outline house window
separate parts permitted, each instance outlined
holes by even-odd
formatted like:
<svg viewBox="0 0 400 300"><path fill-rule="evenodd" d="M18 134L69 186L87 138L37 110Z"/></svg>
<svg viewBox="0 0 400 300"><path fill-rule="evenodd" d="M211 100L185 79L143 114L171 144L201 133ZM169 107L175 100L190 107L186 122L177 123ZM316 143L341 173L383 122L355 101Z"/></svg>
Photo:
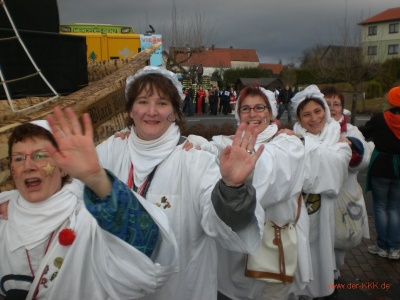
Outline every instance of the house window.
<svg viewBox="0 0 400 300"><path fill-rule="evenodd" d="M396 54L400 53L398 51L398 46L400 45L396 44L394 45L389 45L388 48L388 54Z"/></svg>
<svg viewBox="0 0 400 300"><path fill-rule="evenodd" d="M377 55L377 46L368 46L368 55Z"/></svg>
<svg viewBox="0 0 400 300"><path fill-rule="evenodd" d="M399 23L395 23L393 24L389 24L389 32L390 34L394 33L398 33L399 31Z"/></svg>
<svg viewBox="0 0 400 300"><path fill-rule="evenodd" d="M368 31L368 35L377 35L377 26L369 26Z"/></svg>

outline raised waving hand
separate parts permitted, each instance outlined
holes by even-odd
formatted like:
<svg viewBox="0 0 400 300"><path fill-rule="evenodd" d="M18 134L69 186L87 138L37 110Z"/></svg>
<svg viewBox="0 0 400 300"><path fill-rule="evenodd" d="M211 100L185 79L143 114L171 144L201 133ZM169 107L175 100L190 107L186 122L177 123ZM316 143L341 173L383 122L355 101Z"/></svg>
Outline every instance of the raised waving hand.
<svg viewBox="0 0 400 300"><path fill-rule="evenodd" d="M260 145L256 152L254 149L258 134L257 130L253 126L241 123L238 128L233 139L233 142L231 146L227 146L221 153L220 160L220 169L223 181L229 186L240 186L253 171L256 163L264 148L263 144Z"/></svg>
<svg viewBox="0 0 400 300"><path fill-rule="evenodd" d="M82 118L83 126L81 125L77 116L71 108L67 108L63 111L59 107L55 107L54 114L46 118L52 130L55 139L58 145L58 149L49 145L47 149L60 167L72 177L80 180L90 188L97 196L102 197L106 196L112 190L111 182L103 168L100 165L93 138L93 131L91 121L89 116L86 112Z"/></svg>

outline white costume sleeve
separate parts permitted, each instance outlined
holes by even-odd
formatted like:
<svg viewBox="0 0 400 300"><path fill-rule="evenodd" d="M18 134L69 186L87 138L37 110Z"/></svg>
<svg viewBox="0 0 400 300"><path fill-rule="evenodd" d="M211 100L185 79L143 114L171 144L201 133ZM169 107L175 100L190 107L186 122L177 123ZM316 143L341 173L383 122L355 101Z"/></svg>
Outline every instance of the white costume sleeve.
<svg viewBox="0 0 400 300"><path fill-rule="evenodd" d="M98 154L101 165L105 168L109 170L113 173L122 181L126 183L128 178L129 170L129 163L130 165L129 155L123 155L129 152L128 147L128 140L126 137L123 141L121 138L115 138L112 136L97 146L96 150Z"/></svg>
<svg viewBox="0 0 400 300"><path fill-rule="evenodd" d="M9 191L5 191L0 193L0 204L10 201L10 200L17 191L16 190L13 190Z"/></svg>
<svg viewBox="0 0 400 300"><path fill-rule="evenodd" d="M306 154L305 161L305 178L303 187L303 191L306 193L318 194L322 192L329 195L337 196L347 176L349 162L351 158L351 149L347 143L338 143L331 145L324 143L322 143L313 137L308 136L304 137L305 143L305 150Z"/></svg>
<svg viewBox="0 0 400 300"><path fill-rule="evenodd" d="M304 164L304 147L300 139L294 136L289 136L285 134L281 134L266 144L264 151L258 160L255 169L253 179L253 185L257 191L257 198L265 210L271 205L290 199L301 191L303 182Z"/></svg>
<svg viewBox="0 0 400 300"><path fill-rule="evenodd" d="M195 135L189 135L187 139L188 139L188 141L192 143L194 148L199 147L200 147L201 150L206 151L210 153L215 155L215 156L219 157L220 153L220 150L214 144L203 137Z"/></svg>
<svg viewBox="0 0 400 300"><path fill-rule="evenodd" d="M218 164L216 162L216 157L203 151L191 150L192 151L198 151L193 153L194 156L199 156L198 160L192 156L192 164L187 165L187 170L189 174L193 174L192 180L188 180L189 187L199 199L198 204L199 213L201 214L201 225L206 234L213 238L220 243L222 247L234 251L245 253L254 253L257 249L261 238L264 219L264 210L258 202L256 203L255 216L252 222L245 229L235 232L220 219L217 214L211 201L211 193L214 187L221 177ZM197 162L194 166L193 162Z"/></svg>

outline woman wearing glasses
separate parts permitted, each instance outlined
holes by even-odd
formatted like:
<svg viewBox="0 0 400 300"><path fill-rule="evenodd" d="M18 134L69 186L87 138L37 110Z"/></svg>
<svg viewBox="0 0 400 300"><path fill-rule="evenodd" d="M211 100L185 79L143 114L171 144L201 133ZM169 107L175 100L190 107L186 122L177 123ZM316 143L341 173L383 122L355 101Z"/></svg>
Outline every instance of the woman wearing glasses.
<svg viewBox="0 0 400 300"><path fill-rule="evenodd" d="M153 292L163 284L174 271L177 258L177 245L166 215L154 205L149 204L140 196L134 194L110 172L100 167L93 141L89 116L84 116L85 134L82 134L78 120L71 111L66 110L75 130L68 131L63 128L63 132L52 124L53 135L47 122L43 120L17 126L13 131L8 142L11 173L17 190L0 193L0 204L8 200L8 220L0 219L0 300L4 295L8 299L136 299ZM88 208L93 214L109 216L109 222L98 223L83 205L83 196ZM84 194L80 185L70 177L81 179L86 185ZM128 218L121 218L121 214L128 210ZM139 222L129 223L130 219L139 219ZM118 225L112 224L114 220L118 220ZM121 207L117 213L114 207Z"/></svg>
<svg viewBox="0 0 400 300"><path fill-rule="evenodd" d="M256 127L259 133L255 147L257 150L263 143L266 147L257 162L252 178L248 178L256 190L257 199L265 211L265 221L271 221L280 226L295 221L299 204L298 200L303 183L304 162L304 148L300 139L294 135L287 135L290 131L286 129L279 131L274 121L277 114L274 93L256 85L248 85L239 94L235 111L235 116L238 122ZM246 267L246 255L235 253L219 247L218 252L218 279L219 299L286 299L292 282L278 283L264 282L244 275ZM309 226L307 213L303 201L300 201L300 215L296 228L298 244L297 270L294 279L301 288L312 279L310 253L308 239ZM221 150L232 143L232 136L214 136L211 142L195 136L188 136L194 146L213 153L219 157Z"/></svg>

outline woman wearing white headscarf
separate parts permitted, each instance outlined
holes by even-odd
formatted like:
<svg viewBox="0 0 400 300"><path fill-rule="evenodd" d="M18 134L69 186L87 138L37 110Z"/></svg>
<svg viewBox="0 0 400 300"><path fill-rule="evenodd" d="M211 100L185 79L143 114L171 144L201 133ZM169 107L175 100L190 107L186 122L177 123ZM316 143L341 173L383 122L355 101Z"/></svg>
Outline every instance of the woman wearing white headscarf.
<svg viewBox="0 0 400 300"><path fill-rule="evenodd" d="M333 291L335 263L334 246L335 231L334 212L334 202L337 198L343 184L347 177L347 171L351 155L351 151L348 140L340 135L340 126L338 122L331 118L329 109L323 95L316 85L311 85L295 95L292 99L293 108L296 114L297 122L294 126L294 132L304 139L305 153L305 169L303 191L310 222L310 232L309 236L314 280L307 285L305 289L298 288L295 294L313 297L321 297L330 295Z"/></svg>
<svg viewBox="0 0 400 300"><path fill-rule="evenodd" d="M278 127L274 122L277 115L276 103L274 93L257 85L248 85L240 93L235 110L235 116L239 124L243 122L260 130L255 147L256 149L264 144L264 150L257 162L253 176L249 180L256 189L257 199L265 211L265 221L271 221L280 226L295 221L298 208L298 201L303 184L304 160L304 148L300 139L294 135L287 135L291 132L285 129L278 132ZM284 283L269 283L245 276L246 262L246 255L236 253L218 246L218 287L220 294L220 299L285 299L288 295L292 279ZM298 244L297 270L293 280L298 282L298 286L304 287L312 278L312 274L308 236L309 226L307 212L303 201L300 201L300 216L296 228ZM214 136L211 142L195 136L188 137L194 146L213 153L219 158L221 150L232 143L232 136Z"/></svg>
<svg viewBox="0 0 400 300"><path fill-rule="evenodd" d="M77 117L69 113L69 119L77 130L68 131L65 126L61 126L63 133L53 125L54 136L45 120L19 125L13 131L8 141L11 173L17 189L0 194L0 204L8 200L8 221L0 219L0 298L4 295L8 299L137 299L155 291L164 283L174 271L174 266L177 259L177 246L175 238L164 213L156 207L147 203L142 197L135 195L111 173L101 168L95 151L89 118L85 114L84 121L87 130L84 136L80 133ZM79 178L87 185L85 189L85 200L89 202L88 209L111 215L117 206L128 212L128 217L124 219L119 212L114 213L115 218L120 221L118 226L104 229L104 223L99 225L83 205L83 192L81 186L69 176Z"/></svg>
<svg viewBox="0 0 400 300"><path fill-rule="evenodd" d="M343 221L343 223L335 223L340 225L336 226L335 255L336 262L335 279L340 278L340 270L345 261L345 251L350 249L360 243L362 237L370 239L368 219L363 193L357 179L358 172L368 167L372 151L374 147L372 142L367 143L363 135L356 126L347 123L347 116L343 113L344 107L344 95L337 89L333 86L324 86L321 91L329 107L332 118L339 122L341 129L341 135L346 137L351 141L352 157L348 169L348 178L345 182L338 198L342 200L336 202L336 217ZM350 224L355 224L350 235L346 223L350 226Z"/></svg>
<svg viewBox="0 0 400 300"><path fill-rule="evenodd" d="M255 163L262 151L262 147L253 155L249 155L248 150L253 150L257 134L252 135L250 130L244 130L245 126L240 126L232 144L222 151L221 166L217 164L215 156L203 151L184 151L180 145L182 118L181 106L183 98L182 87L175 74L162 68L146 67L127 79L126 91L128 119L127 124L131 132L129 138L123 139L112 137L97 147L102 165L112 170L122 181L127 182L150 202L162 208L167 215L177 238L179 247L179 260L176 266L176 272L158 293L149 296L145 299L211 300L217 298L217 261L216 242L226 248L243 253L254 253L259 246L264 218L264 212L256 200L254 188L243 182L254 168Z"/></svg>

